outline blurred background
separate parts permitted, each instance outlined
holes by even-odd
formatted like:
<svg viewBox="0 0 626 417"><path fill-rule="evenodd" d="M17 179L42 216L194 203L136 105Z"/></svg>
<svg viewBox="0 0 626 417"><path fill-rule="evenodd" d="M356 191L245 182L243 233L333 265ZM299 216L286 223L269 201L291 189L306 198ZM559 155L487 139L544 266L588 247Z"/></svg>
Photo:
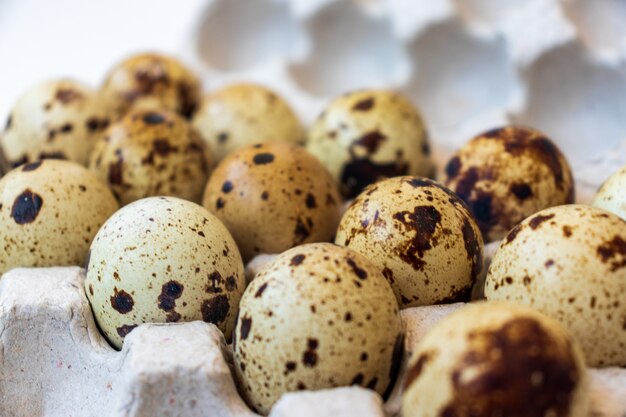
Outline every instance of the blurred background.
<svg viewBox="0 0 626 417"><path fill-rule="evenodd" d="M115 63L135 52L150 50L172 54L184 60L202 76L206 90L238 80L259 81L279 91L291 102L306 123L312 121L330 98L347 90L365 87L387 87L401 90L411 97L423 112L437 151L444 154L456 148L481 131L510 122L527 124L545 131L568 154L584 197L609 174L626 162L626 0L532 0L503 2L496 0L187 0L183 1L149 0L90 2L74 0L0 0L0 118L5 118L18 96L32 85L49 78L70 77L97 86Z"/></svg>

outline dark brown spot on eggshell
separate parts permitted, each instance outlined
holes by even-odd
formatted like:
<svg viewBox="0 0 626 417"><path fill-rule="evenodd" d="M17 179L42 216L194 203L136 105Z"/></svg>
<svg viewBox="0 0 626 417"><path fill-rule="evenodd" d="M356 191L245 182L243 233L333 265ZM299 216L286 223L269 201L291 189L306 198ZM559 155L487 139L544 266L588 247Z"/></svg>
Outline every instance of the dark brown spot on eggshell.
<svg viewBox="0 0 626 417"><path fill-rule="evenodd" d="M530 219L529 224L529 225L531 229L536 230L542 223L555 217L555 215L553 214L549 214L547 215L537 215Z"/></svg>
<svg viewBox="0 0 626 417"><path fill-rule="evenodd" d="M434 358L433 352L427 351L421 353L416 361L412 366L408 368L404 388L405 386L405 390L420 376L423 370L430 360Z"/></svg>
<svg viewBox="0 0 626 417"><path fill-rule="evenodd" d="M257 290L255 294L255 298L260 298L265 290L267 289L268 284L267 282L263 284L262 284Z"/></svg>
<svg viewBox="0 0 626 417"><path fill-rule="evenodd" d="M122 154L120 150L117 150L116 153L117 157L117 161L109 163L108 178L108 183L116 185L121 185L123 180L123 163L124 159Z"/></svg>
<svg viewBox="0 0 626 417"><path fill-rule="evenodd" d="M514 183L516 184L511 184L510 189L510 190L519 200L523 201L529 198L530 197L532 197L533 193L531 188L528 184L524 183Z"/></svg>
<svg viewBox="0 0 626 417"><path fill-rule="evenodd" d="M300 254L293 256L290 262L290 266L295 266L299 265L303 262L306 257L307 256L303 254Z"/></svg>
<svg viewBox="0 0 626 417"><path fill-rule="evenodd" d="M462 229L464 244L468 259L472 265L472 278L475 280L481 272L483 267L483 259L481 247L479 239L472 226L469 219L465 218L463 222Z"/></svg>
<svg viewBox="0 0 626 417"><path fill-rule="evenodd" d="M217 137L218 142L222 144L226 142L227 141L229 137L228 133L224 132L222 132L218 134Z"/></svg>
<svg viewBox="0 0 626 417"><path fill-rule="evenodd" d="M454 289L450 290L449 294L432 303L436 305L445 304L451 304L461 302L466 302L470 301L471 297L472 289L472 285L458 289Z"/></svg>
<svg viewBox="0 0 626 417"><path fill-rule="evenodd" d="M131 295L124 290L120 290L114 289L114 295L110 297L111 306L117 311L121 314L126 314L132 311L134 305L134 301Z"/></svg>
<svg viewBox="0 0 626 417"><path fill-rule="evenodd" d="M269 153L259 153L254 156L253 159L254 164L259 165L264 165L269 164L273 162L275 158L273 154Z"/></svg>
<svg viewBox="0 0 626 417"><path fill-rule="evenodd" d="M407 232L413 232L413 237L404 242L397 249L397 253L402 260L409 264L416 270L423 270L425 263L422 259L426 251L432 248L436 243L434 236L437 226L441 220L441 215L437 209L433 206L416 206L412 212L406 211L398 212L393 215L393 218L400 223Z"/></svg>
<svg viewBox="0 0 626 417"><path fill-rule="evenodd" d="M312 209L317 207L315 197L310 193L308 193L306 197L305 201L307 208Z"/></svg>
<svg viewBox="0 0 626 417"><path fill-rule="evenodd" d="M237 289L237 281L235 277L234 276L230 276L226 278L225 283L225 287L227 291L233 291Z"/></svg>
<svg viewBox="0 0 626 417"><path fill-rule="evenodd" d="M103 130L110 124L109 120L105 118L100 119L96 117L92 117L87 120L86 125L87 128L91 133Z"/></svg>
<svg viewBox="0 0 626 417"><path fill-rule="evenodd" d="M508 244L512 242L516 238L518 234L521 230L522 226L521 224L517 224L507 235L505 239L505 244Z"/></svg>
<svg viewBox="0 0 626 417"><path fill-rule="evenodd" d="M533 318L517 318L508 322L499 329L484 331L475 331L468 334L469 350L464 356L461 364L451 373L452 399L441 411L441 417L466 416L471 409L473 416L539 416L552 415L556 417L564 417L569 415L572 396L580 377L570 344L557 344L549 333ZM480 373L466 373L467 369L481 369Z"/></svg>
<svg viewBox="0 0 626 417"><path fill-rule="evenodd" d="M626 241L620 236L616 235L610 240L597 247L597 255L599 256L603 263L609 264L611 271L615 271L626 266Z"/></svg>
<svg viewBox="0 0 626 417"><path fill-rule="evenodd" d="M33 171L37 169L41 166L42 162L43 161L37 161L35 162L29 163L23 166L22 169L23 172L28 172Z"/></svg>
<svg viewBox="0 0 626 417"><path fill-rule="evenodd" d="M311 232L311 228L306 225L299 216L296 220L296 224L293 231L294 237L294 247L302 243L310 236Z"/></svg>
<svg viewBox="0 0 626 417"><path fill-rule="evenodd" d="M154 140L152 144L153 151L158 155L162 157L165 157L171 153L175 152L179 149L175 146L171 146L168 140L163 138L159 138Z"/></svg>
<svg viewBox="0 0 626 417"><path fill-rule="evenodd" d="M570 226L564 225L562 228L562 229L564 236L568 238L571 237L572 233L572 229Z"/></svg>
<svg viewBox="0 0 626 417"><path fill-rule="evenodd" d="M150 125L154 125L163 123L166 119L161 114L154 112L151 112L144 114L142 118L143 122Z"/></svg>
<svg viewBox="0 0 626 417"><path fill-rule="evenodd" d="M344 165L340 180L342 187L342 192L346 198L355 198L368 185L375 182L384 177L394 177L408 174L408 163L401 161L395 161L388 163L376 163L367 158L357 158L351 149L352 160Z"/></svg>
<svg viewBox="0 0 626 417"><path fill-rule="evenodd" d="M355 141L352 146L357 145L366 148L367 152L371 154L375 153L378 149L383 141L384 141L388 138L378 131L373 131L365 134Z"/></svg>
<svg viewBox="0 0 626 417"><path fill-rule="evenodd" d="M354 104L352 108L354 111L358 111L365 112L371 110L374 106L375 101L374 97L369 97L364 99L363 99Z"/></svg>
<svg viewBox="0 0 626 417"><path fill-rule="evenodd" d="M137 327L136 323L135 325L123 325L119 327L116 329L119 336L123 338L127 336L131 331Z"/></svg>
<svg viewBox="0 0 626 417"><path fill-rule="evenodd" d="M35 221L43 205L43 198L29 189L27 189L18 195L14 201L11 212L11 216L16 223L22 225Z"/></svg>
<svg viewBox="0 0 626 417"><path fill-rule="evenodd" d="M240 339L245 341L248 337L252 324L252 318L247 317L243 317L241 321L240 332Z"/></svg>
<svg viewBox="0 0 626 417"><path fill-rule="evenodd" d="M346 261L351 268L354 273L359 279L363 280L367 279L367 272L358 265L355 260L351 259L352 258L347 258Z"/></svg>
<svg viewBox="0 0 626 417"><path fill-rule="evenodd" d="M221 189L223 193L228 193L233 190L233 186L232 182L227 180L227 181L224 182Z"/></svg>
<svg viewBox="0 0 626 417"><path fill-rule="evenodd" d="M73 101L80 100L84 98L83 94L78 91L72 89L66 88L61 88L57 90L55 95L55 99L59 101L63 104L67 104Z"/></svg>
<svg viewBox="0 0 626 417"><path fill-rule="evenodd" d="M175 300L181 297L185 286L175 280L171 280L164 284L163 284L161 292L157 299L158 303L158 308L168 313L166 317L166 322L175 322L179 320L181 316L174 310L176 306L176 302Z"/></svg>
<svg viewBox="0 0 626 417"><path fill-rule="evenodd" d="M448 163L445 169L448 179L452 179L456 178L460 171L462 167L462 163L459 156L454 156Z"/></svg>
<svg viewBox="0 0 626 417"><path fill-rule="evenodd" d="M209 323L218 324L223 322L226 318L228 314L230 306L228 299L225 295L218 295L212 299L206 300L202 303L201 310L202 316L204 321Z"/></svg>
<svg viewBox="0 0 626 417"><path fill-rule="evenodd" d="M317 339L309 338L307 341L307 350L303 354L303 359L302 357L303 364L307 367L315 367L318 361L318 356L316 351L318 347L319 343Z"/></svg>

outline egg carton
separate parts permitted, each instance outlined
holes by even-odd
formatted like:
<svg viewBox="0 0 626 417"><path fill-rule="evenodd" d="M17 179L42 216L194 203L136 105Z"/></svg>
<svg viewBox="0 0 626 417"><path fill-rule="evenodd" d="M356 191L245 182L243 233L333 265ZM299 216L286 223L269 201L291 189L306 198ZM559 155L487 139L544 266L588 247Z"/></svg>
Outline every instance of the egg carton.
<svg viewBox="0 0 626 417"><path fill-rule="evenodd" d="M83 287L84 271L77 267L33 269L16 269L6 274L0 282L0 415L5 417L60 416L84 417L92 416L115 417L181 416L256 417L240 397L232 376L233 352L215 325L200 322L139 325L126 339L123 349L119 352L112 349L97 329ZM312 392L308 391L284 394L271 411L270 417L351 417L386 417L398 414L404 368L393 392L385 404L376 392L357 387L345 387ZM626 370L619 368L590 369L592 385L591 417L626 417ZM440 320L464 304L457 304L409 308L401 312L405 330L405 357L411 352L427 332Z"/></svg>
<svg viewBox="0 0 626 417"><path fill-rule="evenodd" d="M163 0L111 0L105 7L75 0L49 2L25 1L0 3L0 40L14 36L15 42L0 43L0 54L17 64L4 68L0 86L0 114L6 114L18 95L35 82L57 75L69 75L99 84L110 64L137 49L155 49L179 55L200 73L208 90L238 81L257 81L277 90L291 102L306 125L310 124L333 96L348 90L370 87L394 88L409 95L422 110L440 168L450 153L478 132L507 123L529 124L546 132L566 154L576 175L578 202L587 202L608 174L626 164L626 0L527 0L518 2L491 0L188 0L182 3ZM199 323L142 325L130 334L121 353L110 348L96 327L84 293L82 272L79 268L17 269L0 279L0 416L255 416L241 400L231 375L232 351L214 325ZM285 394L272 410L272 416L391 416L398 413L402 377L387 403L373 392L355 387ZM591 369L592 382L592 416L626 417L626 370L616 368ZM33 34L45 23L54 42L78 42L94 29L111 30L100 22L126 21L116 28L128 42L113 37L101 44L98 59L86 60L69 47L63 59L53 59L50 51L60 52ZM411 308L402 312L407 334L406 347L409 353L427 330L458 305ZM23 55L41 64L19 67ZM75 25L83 34L76 36Z"/></svg>

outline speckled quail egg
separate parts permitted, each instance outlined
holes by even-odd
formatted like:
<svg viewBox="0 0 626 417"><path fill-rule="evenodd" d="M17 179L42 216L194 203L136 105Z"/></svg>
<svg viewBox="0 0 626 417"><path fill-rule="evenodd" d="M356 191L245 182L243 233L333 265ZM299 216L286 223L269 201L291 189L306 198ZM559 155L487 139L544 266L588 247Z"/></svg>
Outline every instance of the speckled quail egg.
<svg viewBox="0 0 626 417"><path fill-rule="evenodd" d="M340 218L341 200L337 185L322 165L302 147L285 143L264 143L245 147L230 154L217 166L206 187L203 205L221 219L235 237L245 261L261 253L279 253L299 244L332 240Z"/></svg>
<svg viewBox="0 0 626 417"><path fill-rule="evenodd" d="M255 277L243 295L233 338L236 374L241 383L242 394L250 406L265 415L283 393L300 390L314 390L349 385L358 385L372 389L386 396L393 387L402 357L403 347L402 325L397 304L391 288L377 268L361 255L348 249L328 243L312 243L293 248L281 254Z"/></svg>
<svg viewBox="0 0 626 417"><path fill-rule="evenodd" d="M230 152L247 145L268 142L288 142L297 143L303 140L303 131L297 116L286 101L274 92L260 85L243 83L232 85L214 92L203 99L193 119L193 124L210 146L213 153L218 161L222 159Z"/></svg>
<svg viewBox="0 0 626 417"><path fill-rule="evenodd" d="M240 299L245 287L244 267L239 251L229 232L219 220L204 208L188 201L171 197L151 197L134 202L115 213L98 232L91 247L86 275L85 288L96 320L107 339L117 348L121 347L124 337L141 323L160 322L179 322L199 320L215 324L230 339Z"/></svg>
<svg viewBox="0 0 626 417"><path fill-rule="evenodd" d="M84 84L68 79L63 79L44 82L34 87L20 97L9 115L4 132L0 137L0 143L8 163L12 167L46 158L67 159L86 165L96 140L109 123L109 119L96 92Z"/></svg>
<svg viewBox="0 0 626 417"><path fill-rule="evenodd" d="M139 110L129 112L125 117L110 126L103 139L98 142L91 158L90 167L102 180L106 181L122 205L150 196L161 195L175 196L199 203L210 171L210 158L209 151L197 132L178 114L162 110Z"/></svg>
<svg viewBox="0 0 626 417"><path fill-rule="evenodd" d="M408 99L395 92L380 90L365 90L346 94L335 99L324 111L310 130L307 140L307 149L323 163L339 183L345 196L351 198L357 196L365 186L382 178L405 175L432 176L434 172L426 129L418 111Z"/></svg>
<svg viewBox="0 0 626 417"><path fill-rule="evenodd" d="M594 197L592 205L611 212L618 215L623 219L626 219L626 166L611 175L605 182L598 191Z"/></svg>
<svg viewBox="0 0 626 417"><path fill-rule="evenodd" d="M109 72L102 86L101 91L109 109L118 116L122 116L132 108L150 109L161 108L179 113L186 117L190 117L196 109L201 96L201 83L197 76L181 62L172 57L160 54L150 53L142 53L130 57L119 63Z"/></svg>
<svg viewBox="0 0 626 417"><path fill-rule="evenodd" d="M73 162L54 160L31 162L14 169L0 180L0 244L3 249L0 255L0 274L16 267L41 267L83 265L91 242L99 228L118 208L118 204L111 192L99 179L85 168Z"/></svg>
<svg viewBox="0 0 626 417"><path fill-rule="evenodd" d="M402 403L402 417L423 417L432 416L587 417L589 404L589 380L582 353L574 340L557 322L531 309L506 303L481 302L466 306L446 317L431 330L420 343L409 362Z"/></svg>
<svg viewBox="0 0 626 417"><path fill-rule="evenodd" d="M569 165L562 153L542 132L526 127L508 126L483 133L474 138L462 147L451 159L446 166L445 184L458 194L468 205L482 231L485 241L489 242L503 238L510 229L529 215L548 207L574 202L574 182Z"/></svg>
<svg viewBox="0 0 626 417"><path fill-rule="evenodd" d="M345 246L364 255L378 267L390 283L401 307L448 303L469 300L474 284L482 271L483 257L483 242L479 229L464 203L448 189L427 178L402 176L389 179L368 186L351 204L341 220L336 236L335 243Z"/></svg>
<svg viewBox="0 0 626 417"><path fill-rule="evenodd" d="M489 300L503 299L529 305L558 320L578 339L590 366L626 366L626 277L626 222L617 216L597 208L580 205L565 205L544 210L528 218L513 229L503 241L492 261L486 281L485 296Z"/></svg>

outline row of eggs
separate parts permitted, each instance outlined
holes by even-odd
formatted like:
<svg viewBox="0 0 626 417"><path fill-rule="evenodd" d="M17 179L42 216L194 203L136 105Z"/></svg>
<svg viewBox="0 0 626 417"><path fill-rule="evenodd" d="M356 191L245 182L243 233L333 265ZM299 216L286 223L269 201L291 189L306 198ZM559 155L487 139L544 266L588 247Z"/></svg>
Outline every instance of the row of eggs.
<svg viewBox="0 0 626 417"><path fill-rule="evenodd" d="M87 264L86 292L102 331L113 346L120 347L125 336L141 322L204 320L218 325L228 339L232 333L238 375L247 403L264 414L284 391L357 384L388 394L396 378L403 345L399 308L467 300L481 275L483 242L504 238L484 285L486 298L516 300L558 319L578 340L573 343L554 321L525 309L496 303L479 304L448 322L452 329L432 332L437 349L424 347L414 354L405 399L405 415L418 415L429 407L445 407L445 389L428 405L420 401L437 377L448 384L461 357L446 360L445 349L485 349L473 342L480 330L505 331L489 338L537 338L538 349L569 357L569 397L559 390L545 401L546 410L564 400L585 403L585 380L580 344L589 365L625 365L626 313L620 299L625 289L621 274L626 262L626 224L616 216L588 206L560 205L573 202L573 179L565 158L543 134L528 128L508 127L483 133L459 150L446 166L446 187L420 176L434 172L426 133L416 108L398 94L381 91L361 91L336 98L311 128L305 149L299 146L302 130L285 101L260 86L239 85L208 96L192 117L193 129L187 121L199 103L198 83L182 65L166 57L147 55L131 58L112 72L99 96L54 82L25 96L15 107L0 141L8 163L18 166L0 181L0 240L5 248L0 267ZM258 253L283 253L246 287L242 264ZM618 173L598 193L597 206L619 211L623 173ZM106 114L117 114L113 120L84 111L91 96L107 97ZM70 162L38 159L58 155L89 165L89 170ZM444 341L455 331L467 340L452 345ZM341 218L342 198L356 197ZM341 246L319 243L334 239ZM529 355L522 348L510 355Z"/></svg>

